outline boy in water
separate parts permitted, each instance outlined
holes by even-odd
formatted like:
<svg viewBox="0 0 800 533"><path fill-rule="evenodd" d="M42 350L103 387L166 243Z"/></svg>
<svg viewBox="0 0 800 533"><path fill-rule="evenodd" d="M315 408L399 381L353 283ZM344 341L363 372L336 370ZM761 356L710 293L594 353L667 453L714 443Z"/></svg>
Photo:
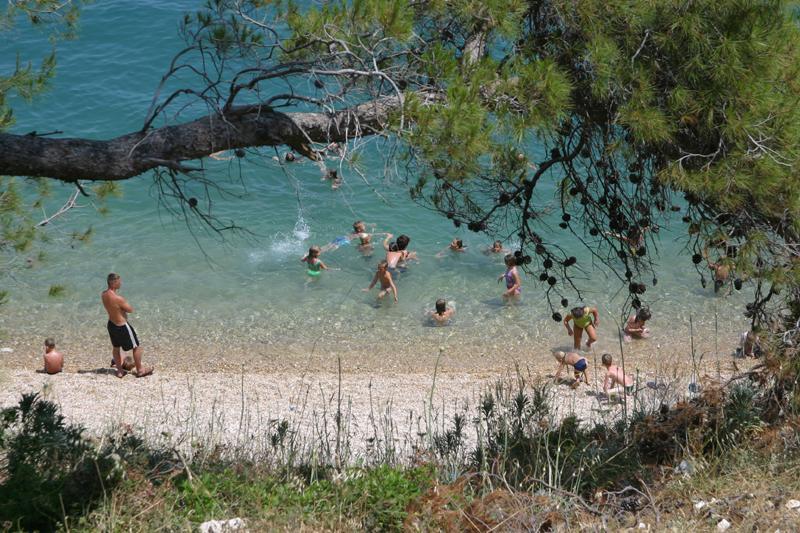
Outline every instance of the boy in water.
<svg viewBox="0 0 800 533"><path fill-rule="evenodd" d="M503 247L501 240L495 240L492 245L485 250L485 254L489 255L494 254L500 254L508 252Z"/></svg>
<svg viewBox="0 0 800 533"><path fill-rule="evenodd" d="M588 385L588 363L585 358L574 352L555 351L552 356L559 362L559 366L554 377L554 382L558 383L563 368L568 365L573 367L573 381L569 386L574 389L577 388L582 380Z"/></svg>
<svg viewBox="0 0 800 533"><path fill-rule="evenodd" d="M447 254L448 250L453 252L460 253L466 252L466 248L463 243L463 240L459 239L453 239L447 248L437 253L436 256L438 258L442 258Z"/></svg>
<svg viewBox="0 0 800 533"><path fill-rule="evenodd" d="M446 325L452 317L456 311L452 308L448 308L446 300L442 299L438 299L435 303L435 311L431 311L431 318L439 325Z"/></svg>
<svg viewBox="0 0 800 533"><path fill-rule="evenodd" d="M46 338L44 342L45 349L44 354L44 371L48 374L54 374L62 372L64 359L63 354L55 350L55 341L51 338Z"/></svg>
<svg viewBox="0 0 800 533"><path fill-rule="evenodd" d="M307 274L312 277L318 277L321 273L322 270L327 270L328 268L319 258L321 251L320 246L312 246L307 253L300 261L308 264Z"/></svg>
<svg viewBox="0 0 800 533"><path fill-rule="evenodd" d="M574 350L580 349L583 331L586 330L588 338L586 345L587 350L590 349L592 344L597 341L596 329L599 325L599 318L597 309L589 307L576 307L564 318L563 322L569 335L573 336L574 340ZM572 319L574 328L568 324Z"/></svg>
<svg viewBox="0 0 800 533"><path fill-rule="evenodd" d="M388 271L388 264L386 260L383 260L378 263L378 267L373 279L368 288L362 289L365 292L369 292L379 280L381 284L381 289L378 294L377 299L381 300L391 291L394 297L394 301L398 302L397 290L391 275Z"/></svg>
<svg viewBox="0 0 800 533"><path fill-rule="evenodd" d="M619 386L623 387L625 394L632 394L634 391L634 381L632 376L624 374L621 368L613 364L612 356L608 353L604 353L601 360L603 365L606 369L606 373L603 384L603 392L608 398L608 392L609 388Z"/></svg>
<svg viewBox="0 0 800 533"><path fill-rule="evenodd" d="M642 339L650 337L650 330L645 325L646 321L652 317L648 307L643 307L638 309L635 314L630 316L627 321L624 328L624 341L629 342L633 339Z"/></svg>

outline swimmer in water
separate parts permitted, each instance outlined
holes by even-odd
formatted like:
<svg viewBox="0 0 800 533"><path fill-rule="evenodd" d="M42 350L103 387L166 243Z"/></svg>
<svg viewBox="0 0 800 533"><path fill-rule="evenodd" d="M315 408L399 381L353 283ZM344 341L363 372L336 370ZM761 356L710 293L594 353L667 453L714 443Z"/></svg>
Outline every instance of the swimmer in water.
<svg viewBox="0 0 800 533"><path fill-rule="evenodd" d="M455 309L451 307L447 308L447 303L445 299L438 299L435 303L435 310L430 312L431 319L438 325L446 325L455 313Z"/></svg>
<svg viewBox="0 0 800 533"><path fill-rule="evenodd" d="M461 239L453 239L450 244L446 248L441 251L437 253L435 257L440 258L444 257L449 251L457 253L462 253L466 252L466 247Z"/></svg>
<svg viewBox="0 0 800 533"><path fill-rule="evenodd" d="M328 267L323 263L319 257L321 253L320 247L316 246L312 246L307 253L300 261L307 263L307 274L313 278L318 277L321 273L322 270L328 270Z"/></svg>
<svg viewBox="0 0 800 533"><path fill-rule="evenodd" d="M508 253L508 250L504 249L501 240L495 240L492 245L485 249L484 253L487 255L496 254Z"/></svg>

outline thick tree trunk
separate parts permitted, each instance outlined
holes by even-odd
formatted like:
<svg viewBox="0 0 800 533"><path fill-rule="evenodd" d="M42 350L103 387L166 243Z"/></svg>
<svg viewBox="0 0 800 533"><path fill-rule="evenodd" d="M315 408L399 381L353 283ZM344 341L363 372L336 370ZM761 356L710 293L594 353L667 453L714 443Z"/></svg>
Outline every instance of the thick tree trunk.
<svg viewBox="0 0 800 533"><path fill-rule="evenodd" d="M44 177L66 181L85 180L124 180L161 166L190 171L182 162L198 159L222 150L250 147L287 145L307 157L315 158L316 154L310 147L311 142L327 143L377 133L384 129L390 112L400 107L400 97L383 98L332 113L282 113L260 106L246 106L233 108L224 115L214 114L187 123L127 134L110 140L94 140L71 138L58 138L0 133L0 175Z"/></svg>

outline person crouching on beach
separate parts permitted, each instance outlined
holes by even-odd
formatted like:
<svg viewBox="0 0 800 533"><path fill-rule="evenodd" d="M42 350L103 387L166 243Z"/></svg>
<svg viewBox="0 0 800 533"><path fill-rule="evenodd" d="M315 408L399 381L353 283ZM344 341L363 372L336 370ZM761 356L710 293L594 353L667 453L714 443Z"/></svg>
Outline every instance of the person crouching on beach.
<svg viewBox="0 0 800 533"><path fill-rule="evenodd" d="M447 307L447 303L445 299L438 299L435 303L435 310L430 313L432 320L438 325L446 325L450 321L456 310Z"/></svg>
<svg viewBox="0 0 800 533"><path fill-rule="evenodd" d="M44 371L48 374L56 374L62 372L64 359L63 355L55 349L56 345L54 339L50 338L46 338L44 342Z"/></svg>
<svg viewBox="0 0 800 533"><path fill-rule="evenodd" d="M644 339L650 337L650 330L645 325L646 321L651 318L651 314L649 308L643 307L638 309L635 314L630 316L627 321L624 328L624 341L629 342L633 339Z"/></svg>
<svg viewBox="0 0 800 533"><path fill-rule="evenodd" d="M320 246L312 246L307 253L300 261L307 263L307 274L312 277L318 277L321 273L322 270L327 270L328 268L319 258L321 251Z"/></svg>
<svg viewBox="0 0 800 533"><path fill-rule="evenodd" d="M603 353L601 361L606 370L606 373L603 384L603 392L608 398L608 391L610 387L622 386L626 394L632 394L634 391L634 382L633 377L629 375L625 375L620 367L612 364L613 360L611 354L607 353Z"/></svg>
<svg viewBox="0 0 800 533"><path fill-rule="evenodd" d="M498 283L503 280L505 280L506 290L503 294L504 299L518 298L521 293L521 279L516 267L517 263L516 257L511 254L507 254L504 259L506 267L506 272L498 277Z"/></svg>
<svg viewBox="0 0 800 533"><path fill-rule="evenodd" d="M573 367L573 373L574 377L570 387L574 389L578 387L582 379L588 386L588 363L585 358L574 352L555 351L552 355L559 362L559 366L554 377L554 382L558 383L563 368L568 365Z"/></svg>
<svg viewBox="0 0 800 533"><path fill-rule="evenodd" d="M391 291L394 297L394 302L398 301L397 289L392 279L392 275L388 271L388 265L387 261L383 260L378 263L377 270L368 288L362 289L365 292L369 292L380 280L381 288L377 297L380 301Z"/></svg>
<svg viewBox="0 0 800 533"><path fill-rule="evenodd" d="M596 329L599 325L599 318L597 309L590 307L576 307L564 318L563 322L567 330L568 334L574 338L574 342L573 346L575 350L580 349L583 331L586 331L588 338L586 344L587 350L591 348L591 345L597 341ZM571 320L573 323L573 328L568 324Z"/></svg>

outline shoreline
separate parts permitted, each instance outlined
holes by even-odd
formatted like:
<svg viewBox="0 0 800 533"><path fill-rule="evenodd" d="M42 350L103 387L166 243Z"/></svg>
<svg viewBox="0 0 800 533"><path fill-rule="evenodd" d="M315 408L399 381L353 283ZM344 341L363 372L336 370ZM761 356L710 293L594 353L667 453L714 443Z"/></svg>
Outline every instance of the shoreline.
<svg viewBox="0 0 800 533"><path fill-rule="evenodd" d="M556 360L549 358L531 365L518 362L494 369L466 370L444 365L420 372L388 367L351 370L344 364L339 376L334 358L331 370L213 371L186 372L157 365L155 375L141 379L130 376L118 380L108 367L49 375L26 369L3 367L0 371L0 408L16 404L24 392L37 392L60 405L66 420L84 425L90 435L101 436L113 428L129 428L147 440L168 441L170 446L211 449L217 446L254 456L268 451L270 436L279 422L284 420L303 442L304 449L331 438L337 406L341 405L344 429L352 457L369 457L378 445L392 447L400 457L410 457L426 434L451 428L454 414L464 414L469 421L475 415L482 394L512 389L522 378L529 393L552 380ZM692 396L687 385L694 379L706 386L721 382L758 361L726 357L701 361L696 379L691 368L683 364L660 364L650 358L650 370L625 368L637 381L637 397L628 396L628 414L637 406L653 410L663 403L671 403ZM622 403L599 401L596 391L601 390L603 373L590 357L590 383L573 390L564 384L545 387L555 417L576 414L582 421L610 423L622 416Z"/></svg>

